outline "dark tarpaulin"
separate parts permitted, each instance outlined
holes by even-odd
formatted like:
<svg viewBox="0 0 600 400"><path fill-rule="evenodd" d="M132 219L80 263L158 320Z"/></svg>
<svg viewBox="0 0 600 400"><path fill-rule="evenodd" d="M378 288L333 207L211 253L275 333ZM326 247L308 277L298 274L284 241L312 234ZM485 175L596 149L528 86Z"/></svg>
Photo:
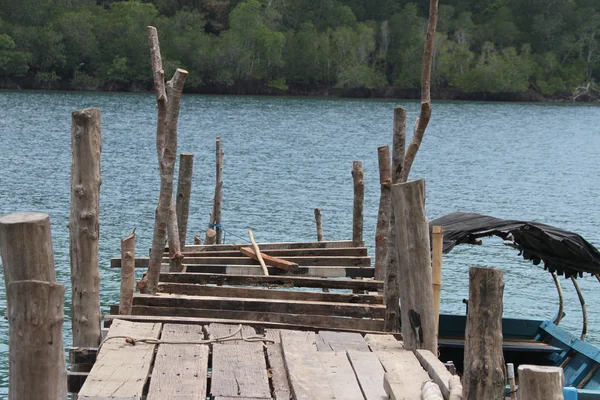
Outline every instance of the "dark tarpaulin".
<svg viewBox="0 0 600 400"><path fill-rule="evenodd" d="M581 275L585 273L600 274L600 252L578 234L537 222L498 219L493 217L474 213L455 212L430 222L430 226L442 226L444 230L443 252L448 254L457 244L475 244L478 238L495 235L511 242L514 247L521 251L522 256L537 265L543 260L546 269L567 277Z"/></svg>

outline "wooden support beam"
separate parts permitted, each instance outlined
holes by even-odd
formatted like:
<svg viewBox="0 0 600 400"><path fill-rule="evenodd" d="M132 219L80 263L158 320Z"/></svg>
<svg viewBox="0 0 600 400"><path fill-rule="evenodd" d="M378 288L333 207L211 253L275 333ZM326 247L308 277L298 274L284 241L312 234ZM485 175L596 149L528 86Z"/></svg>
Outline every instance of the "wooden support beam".
<svg viewBox="0 0 600 400"><path fill-rule="evenodd" d="M69 349L69 364L94 364L97 358L97 354L98 348L82 348L74 347Z"/></svg>
<svg viewBox="0 0 600 400"><path fill-rule="evenodd" d="M442 280L442 265L443 243L443 227L439 226L433 226L432 231L432 274L433 296L433 310L435 321L436 336L439 331L439 320L441 296Z"/></svg>
<svg viewBox="0 0 600 400"><path fill-rule="evenodd" d="M289 257L305 257L309 256L316 257L330 257L334 256L339 257L367 257L367 247L351 247L349 248L317 248L295 249L274 249L270 250L261 248L261 254L267 254L276 257L283 257L287 259ZM235 250L207 251L197 251L185 252L183 253L186 258L201 257L236 257L240 255L239 249ZM261 245L259 242L259 248Z"/></svg>
<svg viewBox="0 0 600 400"><path fill-rule="evenodd" d="M425 180L419 180L406 183L395 184L392 188L392 201L395 215L403 217L395 219L396 233L395 244L400 276L400 289L402 333L405 348L411 350L424 349L437 353L437 339L433 309L433 297L429 229L424 207L425 197Z"/></svg>
<svg viewBox="0 0 600 400"><path fill-rule="evenodd" d="M364 172L361 161L354 161L352 171L354 191L353 221L353 237L352 241L355 247L363 246L363 223L364 218L363 214L364 202Z"/></svg>
<svg viewBox="0 0 600 400"><path fill-rule="evenodd" d="M89 372L77 372L67 371L67 391L70 393L78 393L85 382L89 376Z"/></svg>
<svg viewBox="0 0 600 400"><path fill-rule="evenodd" d="M389 231L391 202L391 190L392 176L391 167L389 146L378 147L379 172L380 180L380 199L377 223L377 228L375 240L376 249L375 262L375 279L383 279L385 274L385 269Z"/></svg>
<svg viewBox="0 0 600 400"><path fill-rule="evenodd" d="M450 381L453 375L448 370L444 364L432 353L428 350L416 350L415 354L421 365L428 373L431 378L439 388L445 399L449 399L451 391L450 386Z"/></svg>
<svg viewBox="0 0 600 400"><path fill-rule="evenodd" d="M135 284L135 228L130 235L121 241L121 258L122 262L121 271L120 300L120 314L131 314L131 309L133 300L133 296Z"/></svg>
<svg viewBox="0 0 600 400"><path fill-rule="evenodd" d="M351 240L344 240L340 241L305 242L282 242L260 243L256 243L260 246L261 250L299 249L320 248L341 248L356 247ZM240 247L247 247L247 244L222 244L218 245L189 245L185 247L185 251L210 251L233 250L239 250Z"/></svg>
<svg viewBox="0 0 600 400"><path fill-rule="evenodd" d="M479 268L471 267L469 273L470 280L469 289L469 307L467 316L463 384L463 396L464 400L481 399L498 399L503 398L505 386L504 361L502 346L503 341L502 330L503 297L504 283L502 270L487 268ZM529 397L521 397L529 400Z"/></svg>
<svg viewBox="0 0 600 400"><path fill-rule="evenodd" d="M322 220L321 213L320 209L316 208L315 207L314 212L316 224L317 235L317 239L319 242L323 241L323 235Z"/></svg>
<svg viewBox="0 0 600 400"><path fill-rule="evenodd" d="M373 278L374 274L374 268L370 267L303 267L298 268L296 274L301 275L305 275L317 277L340 278L344 277L355 278ZM186 272L191 273L218 273L240 275L257 275L262 273L262 267L249 265L229 265L211 264L193 265L186 265ZM267 267L270 275L283 274L285 271L272 267Z"/></svg>
<svg viewBox="0 0 600 400"><path fill-rule="evenodd" d="M520 365L518 369L519 389L518 394L520 399L533 400L563 400L564 373L562 368L549 366L524 365Z"/></svg>
<svg viewBox="0 0 600 400"><path fill-rule="evenodd" d="M222 194L223 181L222 180L222 172L224 157L224 150L221 149L221 138L217 136L216 141L216 180L215 193L213 205L213 210L211 216L211 226L215 231L216 235L215 239L217 244L222 244L221 212Z"/></svg>
<svg viewBox="0 0 600 400"><path fill-rule="evenodd" d="M264 254L257 253L254 249L248 247L244 247L240 249L241 253L250 258L256 260L262 259L265 264L287 271L296 271L298 268L298 264L278 258Z"/></svg>
<svg viewBox="0 0 600 400"><path fill-rule="evenodd" d="M193 164L193 159L194 155L190 153L182 153L180 156L179 170L177 191L176 200L176 210L179 240L181 249L184 248L186 239L190 201L192 186Z"/></svg>

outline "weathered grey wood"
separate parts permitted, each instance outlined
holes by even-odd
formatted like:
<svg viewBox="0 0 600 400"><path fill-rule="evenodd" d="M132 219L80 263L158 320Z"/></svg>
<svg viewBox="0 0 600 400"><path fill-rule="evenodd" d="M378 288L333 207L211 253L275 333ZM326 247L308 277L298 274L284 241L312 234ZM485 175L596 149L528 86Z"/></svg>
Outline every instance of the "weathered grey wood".
<svg viewBox="0 0 600 400"><path fill-rule="evenodd" d="M241 341L236 341L213 344L211 395L217 397L221 396L254 398L261 399L271 399L266 362L262 342L249 342ZM215 324L211 324L207 329L210 338L223 337L236 331L239 327ZM242 331L245 337L255 335L254 329L244 326Z"/></svg>
<svg viewBox="0 0 600 400"><path fill-rule="evenodd" d="M356 247L351 240L344 240L340 241L305 242L288 242L256 243L260 246L261 250L288 249L304 249L327 248L351 248ZM209 251L232 250L237 250L241 247L247 246L247 242L246 244L222 244L218 245L214 244L210 245L189 245L185 247L184 251Z"/></svg>
<svg viewBox="0 0 600 400"><path fill-rule="evenodd" d="M204 246L212 245L216 243L217 233L215 230L209 227L206 231L205 236Z"/></svg>
<svg viewBox="0 0 600 400"><path fill-rule="evenodd" d="M69 348L69 364L91 364L95 363L97 357L97 353L98 349L96 348Z"/></svg>
<svg viewBox="0 0 600 400"><path fill-rule="evenodd" d="M112 324L106 339L98 355L97 360L79 394L79 400L115 399L140 399L147 380L156 345L138 341L135 345L127 344L123 338L109 339L116 336L124 336L134 338L151 338L158 339L162 323L142 323L116 319Z"/></svg>
<svg viewBox="0 0 600 400"><path fill-rule="evenodd" d="M463 389L460 377L457 375L453 375L450 379L449 383L450 389L450 395L448 399L449 400L462 400L463 398Z"/></svg>
<svg viewBox="0 0 600 400"><path fill-rule="evenodd" d="M402 341L397 340L391 335L372 334L368 334L363 337L365 341L371 350L373 352L380 351L384 351L405 350Z"/></svg>
<svg viewBox="0 0 600 400"><path fill-rule="evenodd" d="M518 393L520 399L533 400L564 400L563 388L564 384L564 373L562 368L549 366L523 365L518 366L519 389Z"/></svg>
<svg viewBox="0 0 600 400"><path fill-rule="evenodd" d="M436 383L429 381L430 382L425 382L422 388L422 392L421 397L422 400L445 400L441 392L440 387Z"/></svg>
<svg viewBox="0 0 600 400"><path fill-rule="evenodd" d="M262 257L260 249L257 244L254 238L254 236L252 230L248 230L248 234L254 251L254 256L261 266L264 275L268 276L269 274L268 270L264 261ZM246 248L242 248L241 251L243 251L243 249L248 249ZM247 252L246 255L248 254Z"/></svg>
<svg viewBox="0 0 600 400"><path fill-rule="evenodd" d="M439 332L439 318L441 297L442 279L443 233L443 226L432 226L432 274L433 296L433 309L435 321L436 333Z"/></svg>
<svg viewBox="0 0 600 400"><path fill-rule="evenodd" d="M448 399L450 396L450 380L453 375L448 370L445 366L434 354L427 350L416 350L415 354L421 365L428 373L429 375L438 386L443 394L444 398Z"/></svg>
<svg viewBox="0 0 600 400"><path fill-rule="evenodd" d="M295 249L283 249L265 250L261 248L261 253L283 258L304 256L321 257L325 256L329 257L333 256L342 257L367 257L367 247L350 247L348 248L317 248ZM183 254L187 257L238 257L240 254L240 250L205 251L195 252L184 252Z"/></svg>
<svg viewBox="0 0 600 400"><path fill-rule="evenodd" d="M207 395L206 391L208 366L209 345L183 344L164 344L159 345L155 360L147 400L155 400L174 399L205 400ZM204 338L201 325L164 324L160 340L177 342L186 341L198 341Z"/></svg>
<svg viewBox="0 0 600 400"><path fill-rule="evenodd" d="M326 381L329 385L336 399L353 400L364 400L361 390L351 365L345 352L318 352L318 358L325 373L321 379Z"/></svg>
<svg viewBox="0 0 600 400"><path fill-rule="evenodd" d="M408 350L425 349L437 353L437 334L433 312L433 297L429 229L424 207L425 195L425 180L419 180L411 182L397 184L392 187L392 200L395 215L403 217L395 219L396 231L395 243L399 269L402 331L404 345Z"/></svg>
<svg viewBox="0 0 600 400"><path fill-rule="evenodd" d="M9 330L9 400L39 399L58 400L63 400L67 398L67 378L62 329L64 318L63 306L65 289L63 285L48 282L25 280L9 282L7 290Z"/></svg>
<svg viewBox="0 0 600 400"><path fill-rule="evenodd" d="M352 170L354 193L353 218L353 237L352 241L354 246L363 246L363 226L364 218L363 214L364 202L364 172L361 161L354 161Z"/></svg>
<svg viewBox="0 0 600 400"><path fill-rule="evenodd" d="M176 211L176 205L174 201L171 202L168 218L167 229L167 233L169 252L169 270L172 272L182 272L183 270L182 261L183 257L181 250L179 239L179 230Z"/></svg>
<svg viewBox="0 0 600 400"><path fill-rule="evenodd" d="M390 200L389 225L389 234L387 242L385 279L385 287L384 291L386 307L386 331L396 333L400 331L400 319L399 310L400 292L399 271L398 262L395 249L396 235L395 214ZM395 107L393 118L393 137L392 160L392 184L400 183L403 163L406 132L406 111L401 107Z"/></svg>
<svg viewBox="0 0 600 400"><path fill-rule="evenodd" d="M303 266L298 268L296 274L316 277L335 278L349 277L354 278L360 277L371 278L374 276L374 268L370 267L331 267L325 266L321 267ZM230 265L208 264L198 265L190 264L186 264L186 271L190 273L217 273L237 275L258 275L262 273L262 269L260 266L244 265ZM273 267L267 267L270 275L281 274L285 272ZM161 272L168 272L168 264L167 268Z"/></svg>
<svg viewBox="0 0 600 400"><path fill-rule="evenodd" d="M387 400L388 397L383 387L383 379L385 371L382 366L376 354L371 352L348 350L347 355L358 381L360 388L365 400Z"/></svg>
<svg viewBox="0 0 600 400"><path fill-rule="evenodd" d="M262 264L266 264L286 271L294 271L298 269L298 264L285 260L264 254L261 253L259 249L258 253L255 249L248 247L242 247L239 251L250 259L243 259L239 260L239 261L245 263L251 260L257 261ZM225 258L223 263L232 264L228 261L238 261L236 258ZM220 258L209 259L208 263L212 263L212 261L220 261ZM265 265L263 272L267 271L266 267ZM268 276L268 272L264 274ZM192 260L196 260L195 258Z"/></svg>
<svg viewBox="0 0 600 400"><path fill-rule="evenodd" d="M71 209L69 225L70 237L70 253L72 296L72 333L74 346L88 347L97 346L100 342L100 281L98 247L99 233L100 169L101 145L101 125L99 109L85 109L72 112L71 140L72 144L71 194Z"/></svg>
<svg viewBox="0 0 600 400"><path fill-rule="evenodd" d="M120 297L120 301L119 314L131 314L131 309L133 301L133 296L135 284L135 228L130 235L121 241L121 257L122 261L121 272Z"/></svg>
<svg viewBox="0 0 600 400"><path fill-rule="evenodd" d="M469 273L469 307L467 316L463 384L463 396L464 400L489 399L497 399L502 398L505 386L504 361L502 346L503 341L502 328L503 297L504 283L502 270L486 268L479 268L471 267Z"/></svg>
<svg viewBox="0 0 600 400"><path fill-rule="evenodd" d="M191 192L192 188L193 162L194 154L188 153L181 153L180 156L176 204L176 210L180 248L184 248L186 239Z"/></svg>
<svg viewBox="0 0 600 400"><path fill-rule="evenodd" d="M385 275L385 270L387 251L387 247L389 232L391 201L391 188L392 178L390 157L389 146L378 147L379 174L380 178L380 200L378 214L375 242L376 247L375 264L375 275L376 279L384 279Z"/></svg>
<svg viewBox="0 0 600 400"><path fill-rule="evenodd" d="M317 347L319 351L326 351L343 352L349 350L363 351L370 352L369 348L362 335L358 333L344 332L320 331L316 338L317 342Z"/></svg>
<svg viewBox="0 0 600 400"><path fill-rule="evenodd" d="M316 208L315 207L314 211L317 233L317 239L319 242L323 241L323 237L322 218L320 209Z"/></svg>
<svg viewBox="0 0 600 400"><path fill-rule="evenodd" d="M215 193L213 205L213 210L211 216L211 227L216 231L216 244L220 244L222 239L221 218L222 189L223 184L222 177L222 172L224 157L224 150L221 149L221 141L220 137L216 137L216 180Z"/></svg>
<svg viewBox="0 0 600 400"><path fill-rule="evenodd" d="M267 354L268 366L270 372L273 389L273 396L274 400L291 400L291 390L289 386L289 380L285 368L285 364L283 358L283 351L280 342L280 336L276 335L278 339L277 343L268 343L266 350Z"/></svg>

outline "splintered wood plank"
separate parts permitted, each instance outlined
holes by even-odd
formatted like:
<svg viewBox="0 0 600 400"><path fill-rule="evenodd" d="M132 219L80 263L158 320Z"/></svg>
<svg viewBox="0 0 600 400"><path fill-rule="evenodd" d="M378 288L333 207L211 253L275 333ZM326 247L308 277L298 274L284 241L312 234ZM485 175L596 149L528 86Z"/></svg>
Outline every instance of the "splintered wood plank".
<svg viewBox="0 0 600 400"><path fill-rule="evenodd" d="M318 352L318 358L325 373L325 377L336 399L351 400L364 400L363 396L354 372L345 352Z"/></svg>
<svg viewBox="0 0 600 400"><path fill-rule="evenodd" d="M270 389L268 379L266 362L263 347L263 342L249 342L240 340L213 344L212 372L211 385L211 395L216 398L225 397L265 399L271 399ZM210 338L213 339L230 335L238 330L240 326L219 324L211 324L206 328ZM252 327L243 326L242 331L244 338L257 335ZM236 336L241 338L240 332Z"/></svg>
<svg viewBox="0 0 600 400"><path fill-rule="evenodd" d="M361 333L324 331L320 331L317 337L317 347L319 351L339 351L356 350L369 352L370 350Z"/></svg>
<svg viewBox="0 0 600 400"><path fill-rule="evenodd" d="M347 355L356 376L365 400L387 400L388 396L384 389L384 375L385 371L382 366L376 354L371 352L358 351L354 350L348 350Z"/></svg>
<svg viewBox="0 0 600 400"><path fill-rule="evenodd" d="M280 340L276 343L269 343L266 348L268 360L268 364L271 377L271 381L273 389L273 396L275 400L291 400L291 391L289 386L289 382L283 358L283 352L280 341Z"/></svg>
<svg viewBox="0 0 600 400"><path fill-rule="evenodd" d="M149 391L147 400L173 399L182 400L206 400L206 389L208 365L209 345L183 344L161 344L158 349L152 373ZM202 326L197 325L164 324L161 340L170 341L197 341L203 339Z"/></svg>
<svg viewBox="0 0 600 400"><path fill-rule="evenodd" d="M109 339L116 336L124 336L134 338L153 338L158 339L162 324L158 323L143 323L126 321L115 319L112 324L106 340L101 348L96 361L88 377L79 394L79 399L117 399L121 400L130 399L140 399L149 373L156 345L139 342L135 345L127 344L123 338Z"/></svg>

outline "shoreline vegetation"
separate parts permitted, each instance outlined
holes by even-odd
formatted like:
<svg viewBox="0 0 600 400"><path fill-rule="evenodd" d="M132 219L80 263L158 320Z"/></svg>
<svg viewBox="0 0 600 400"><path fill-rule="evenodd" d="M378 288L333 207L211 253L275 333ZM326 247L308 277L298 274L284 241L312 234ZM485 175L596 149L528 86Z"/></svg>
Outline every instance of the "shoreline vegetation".
<svg viewBox="0 0 600 400"><path fill-rule="evenodd" d="M418 99L424 34L427 23L427 3L402 0L293 0L146 0L142 1L86 0L0 0L0 89L72 90L127 92L152 92L152 82L145 27L153 24L159 31L166 75L171 76L176 65L189 71L185 93L255 95L308 95L341 97ZM589 0L446 0L441 3L432 74L432 98L439 100L469 100L546 102L600 101L600 79L600 2Z"/></svg>

